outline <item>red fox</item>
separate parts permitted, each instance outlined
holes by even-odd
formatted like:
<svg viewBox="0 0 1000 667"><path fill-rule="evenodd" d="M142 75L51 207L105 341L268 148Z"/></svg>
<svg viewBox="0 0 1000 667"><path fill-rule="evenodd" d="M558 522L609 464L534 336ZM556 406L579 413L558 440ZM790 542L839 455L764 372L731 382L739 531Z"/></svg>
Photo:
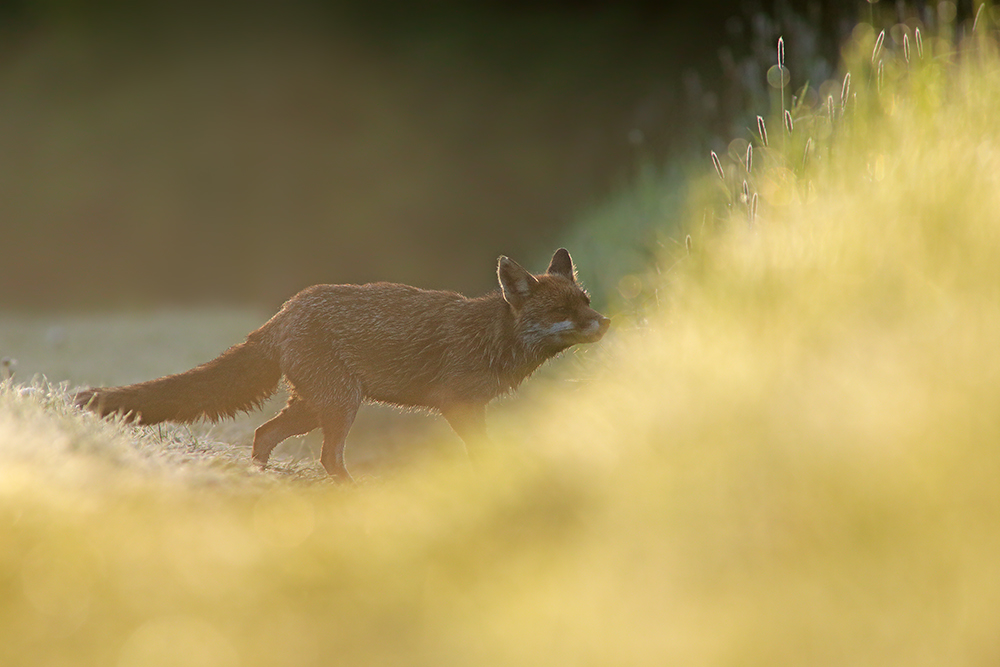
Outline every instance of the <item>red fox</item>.
<svg viewBox="0 0 1000 667"><path fill-rule="evenodd" d="M215 420L255 409L275 392L283 375L291 395L280 413L255 430L252 459L264 468L273 449L286 438L322 428L321 464L332 477L350 480L344 457L346 436L364 400L439 411L463 440L470 444L485 436L485 407L493 398L513 390L545 361L575 344L597 342L607 331L611 320L591 308L589 295L577 284L575 268L567 249L556 250L545 274L534 275L503 255L496 265L500 289L477 298L383 282L361 285L315 285L296 294L265 324L215 359L186 372L123 387L85 389L76 394L75 403L104 415L121 413L138 423L187 422L203 418Z"/></svg>

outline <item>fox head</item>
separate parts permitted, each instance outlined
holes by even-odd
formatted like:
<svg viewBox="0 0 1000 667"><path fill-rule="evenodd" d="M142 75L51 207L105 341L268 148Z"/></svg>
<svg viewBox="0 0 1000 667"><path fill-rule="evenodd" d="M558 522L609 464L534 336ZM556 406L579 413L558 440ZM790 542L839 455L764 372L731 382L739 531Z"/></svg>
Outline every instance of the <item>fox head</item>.
<svg viewBox="0 0 1000 667"><path fill-rule="evenodd" d="M611 320L590 307L590 297L576 281L576 270L567 249L559 249L554 254L545 274L534 275L506 256L499 257L497 273L503 297L510 307L514 316L518 334L527 345L556 353L578 343L591 343L600 340L608 329Z"/></svg>

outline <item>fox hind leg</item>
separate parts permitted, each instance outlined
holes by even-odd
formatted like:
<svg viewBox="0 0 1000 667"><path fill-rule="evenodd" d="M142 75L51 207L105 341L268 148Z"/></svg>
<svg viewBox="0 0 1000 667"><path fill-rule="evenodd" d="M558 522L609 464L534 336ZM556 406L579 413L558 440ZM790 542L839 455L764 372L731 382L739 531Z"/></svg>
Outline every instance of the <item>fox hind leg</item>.
<svg viewBox="0 0 1000 667"><path fill-rule="evenodd" d="M332 478L342 481L353 481L345 465L344 453L347 435L353 423L364 396L362 386L343 363L323 345L312 341L299 352L297 363L291 364L285 374L294 396L306 405L323 431L323 442L320 459L323 466ZM316 359L323 360L317 369Z"/></svg>
<svg viewBox="0 0 1000 667"><path fill-rule="evenodd" d="M262 468L266 466L272 450L281 442L290 437L307 433L320 426L320 422L315 412L300 398L294 395L289 400L287 405L273 418L256 429L253 443L252 458Z"/></svg>
<svg viewBox="0 0 1000 667"><path fill-rule="evenodd" d="M345 401L338 405L328 405L321 410L319 419L323 432L323 444L321 454L321 463L331 477L340 481L354 481L347 469L344 456L347 435L353 423L361 403L360 397L355 401Z"/></svg>

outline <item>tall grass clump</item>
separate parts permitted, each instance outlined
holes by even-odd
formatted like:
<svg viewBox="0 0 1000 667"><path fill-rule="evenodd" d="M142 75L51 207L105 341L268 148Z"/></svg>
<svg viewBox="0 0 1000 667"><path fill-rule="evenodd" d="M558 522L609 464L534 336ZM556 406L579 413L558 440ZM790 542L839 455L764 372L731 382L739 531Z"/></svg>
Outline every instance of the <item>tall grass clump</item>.
<svg viewBox="0 0 1000 667"><path fill-rule="evenodd" d="M191 476L181 466L149 464L143 433L75 411L46 389L25 392L6 382L0 399L0 664L147 665L665 665L993 665L1000 661L1000 488L995 479L1000 459L1000 123L1000 65L992 13L984 13L975 27L899 25L885 31L857 28L836 79L778 97L731 150L704 161L681 236L661 248L657 270L620 285L624 301L642 315L577 356L585 382L539 378L491 417L497 449L480 451L474 469L436 458L352 487L225 466Z"/></svg>
<svg viewBox="0 0 1000 667"><path fill-rule="evenodd" d="M658 305L647 305L648 325L604 348L606 375L548 412L575 415L572 425L560 419L537 437L577 464L590 455L593 467L610 476L602 547L609 574L590 604L618 596L608 635L640 637L634 658L656 654L684 664L989 664L1000 659L996 634L1000 605L1000 491L992 472L1000 468L1000 182L1000 67L996 28L987 9L976 26L941 26L936 36L914 21L881 32L864 25L855 30L838 77L784 97L784 104L758 119L725 155L706 155L702 188L690 203L691 251L676 249L662 258Z"/></svg>

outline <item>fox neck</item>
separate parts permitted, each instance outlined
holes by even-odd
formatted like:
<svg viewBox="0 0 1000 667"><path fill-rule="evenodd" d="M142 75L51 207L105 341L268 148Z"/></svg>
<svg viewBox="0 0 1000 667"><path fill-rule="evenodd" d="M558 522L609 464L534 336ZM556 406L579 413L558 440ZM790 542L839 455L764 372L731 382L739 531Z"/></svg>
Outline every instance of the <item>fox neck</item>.
<svg viewBox="0 0 1000 667"><path fill-rule="evenodd" d="M488 307L494 313L490 319L493 325L483 332L483 351L488 361L490 370L495 377L501 393L514 389L546 361L561 352L565 347L555 348L545 345L534 336L504 299L501 292L497 291L481 297L483 305Z"/></svg>

